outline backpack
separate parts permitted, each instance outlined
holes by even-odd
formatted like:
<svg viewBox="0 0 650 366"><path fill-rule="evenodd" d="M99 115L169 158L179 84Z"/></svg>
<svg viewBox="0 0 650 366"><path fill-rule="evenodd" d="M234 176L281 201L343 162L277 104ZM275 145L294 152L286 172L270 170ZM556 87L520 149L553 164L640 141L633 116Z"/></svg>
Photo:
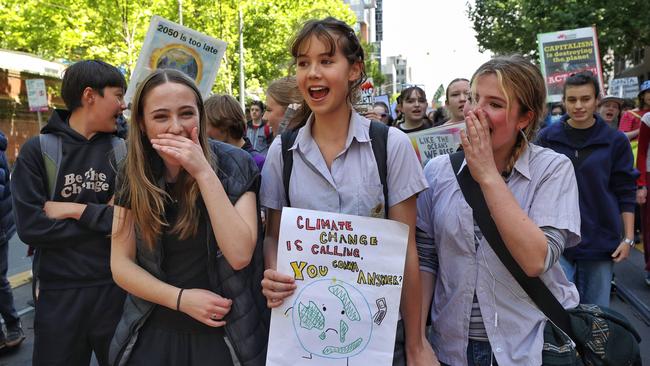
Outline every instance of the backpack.
<svg viewBox="0 0 650 366"><path fill-rule="evenodd" d="M383 189L385 213L385 217L388 218L388 196L387 173L387 144L389 127L382 123L377 121L371 121L369 129L369 134L373 152L378 169L378 172ZM282 175L285 194L287 201L287 205L291 206L289 195L289 186L293 163L293 156L292 151L288 150L293 146L299 130L287 130L281 134L281 138L283 165Z"/></svg>
<svg viewBox="0 0 650 366"><path fill-rule="evenodd" d="M56 186L56 182L61 164L62 158L62 140L60 136L53 134L39 134L39 141L47 176L47 186L49 193L49 199L54 199ZM111 138L111 144L113 148L113 154L117 163L121 162L126 157L126 145L124 140L116 136L112 135Z"/></svg>

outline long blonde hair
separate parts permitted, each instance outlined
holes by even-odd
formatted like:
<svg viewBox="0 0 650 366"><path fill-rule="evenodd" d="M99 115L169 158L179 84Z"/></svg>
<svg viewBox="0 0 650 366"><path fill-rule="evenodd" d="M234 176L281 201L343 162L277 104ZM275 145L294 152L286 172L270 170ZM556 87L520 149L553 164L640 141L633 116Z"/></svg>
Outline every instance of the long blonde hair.
<svg viewBox="0 0 650 366"><path fill-rule="evenodd" d="M216 168L216 162L210 153L207 137L205 112L200 93L193 81L179 71L171 69L158 69L152 73L139 84L133 99L131 119L127 142L127 154L121 170L122 174L121 184L118 191L119 201L131 210L136 231L147 246L153 250L162 228L170 225L165 218L165 203L171 201L171 196L165 191L163 178L164 166L161 158L151 145L149 138L145 135L144 116L144 101L149 92L158 86L168 83L175 83L184 85L194 92L199 113L199 140L204 154L212 166ZM199 204L200 193L197 181L182 168L173 193L178 200L179 206L179 214L171 232L179 235L182 240L197 234L200 211Z"/></svg>
<svg viewBox="0 0 650 366"><path fill-rule="evenodd" d="M533 140L539 127L540 121L545 114L546 87L539 68L520 55L512 55L492 59L480 66L472 77L472 97L475 98L475 84L478 77L489 74L494 74L497 78L501 90L506 97L508 111L514 97L519 103L519 116L523 116L532 111L532 117L527 126L519 133L506 167L506 172L511 172L516 162L527 147L527 142Z"/></svg>

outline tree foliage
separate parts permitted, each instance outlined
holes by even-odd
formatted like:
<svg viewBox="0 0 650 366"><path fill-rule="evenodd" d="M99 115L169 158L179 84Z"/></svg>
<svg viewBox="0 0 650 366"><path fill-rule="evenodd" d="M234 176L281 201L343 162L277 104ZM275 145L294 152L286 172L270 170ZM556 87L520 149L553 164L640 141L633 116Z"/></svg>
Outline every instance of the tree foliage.
<svg viewBox="0 0 650 366"><path fill-rule="evenodd" d="M175 22L179 21L178 0L1 0L0 5L0 48L32 53L47 59L62 60L72 62L82 59L100 58L123 69L128 77L134 68L152 16L159 15ZM320 18L330 15L354 25L355 17L349 7L340 0L216 0L182 0L183 25L227 42L228 47L213 89L218 92L233 93L238 87L239 63L239 9L243 10L246 84L254 89L261 89L274 79L287 75L291 62L287 44L304 21L311 18Z"/></svg>
<svg viewBox="0 0 650 366"><path fill-rule="evenodd" d="M636 49L650 44L650 8L647 0L528 0L476 0L474 6L468 5L468 14L476 32L479 45L482 50L490 50L497 54L519 53L537 58L537 34L584 27L596 26L601 54L611 49L616 57L628 57Z"/></svg>

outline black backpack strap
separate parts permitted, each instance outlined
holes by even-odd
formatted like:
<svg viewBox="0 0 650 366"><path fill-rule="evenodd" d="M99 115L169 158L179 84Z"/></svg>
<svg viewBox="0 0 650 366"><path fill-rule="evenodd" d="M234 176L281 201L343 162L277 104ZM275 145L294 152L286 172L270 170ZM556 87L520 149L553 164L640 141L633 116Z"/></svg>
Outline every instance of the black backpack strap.
<svg viewBox="0 0 650 366"><path fill-rule="evenodd" d="M299 130L287 130L281 134L281 141L283 164L283 168L282 175L285 194L286 199L287 203L287 207L291 207L290 199L289 194L289 186L290 180L293 164L293 151L289 150L293 145L296 139Z"/></svg>
<svg viewBox="0 0 650 366"><path fill-rule="evenodd" d="M383 187L385 214L386 219L388 216L388 202L387 165L387 144L389 129L389 127L382 123L374 120L370 122L369 135L373 152L376 162L381 183Z"/></svg>
<svg viewBox="0 0 650 366"><path fill-rule="evenodd" d="M468 168L458 171L464 160L464 152L460 151L450 155L452 166L462 192L465 199L473 211L473 218L477 223L482 233L503 264L541 311L557 326L571 338L575 340L571 327L569 314L539 277L529 277L514 259L504 243L492 218L479 185L472 177Z"/></svg>

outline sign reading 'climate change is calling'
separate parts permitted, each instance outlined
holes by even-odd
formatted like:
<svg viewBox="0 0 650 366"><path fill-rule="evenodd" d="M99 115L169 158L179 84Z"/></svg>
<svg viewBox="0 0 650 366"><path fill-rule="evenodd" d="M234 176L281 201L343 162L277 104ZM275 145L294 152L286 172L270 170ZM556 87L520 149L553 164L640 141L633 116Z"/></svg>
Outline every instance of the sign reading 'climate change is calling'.
<svg viewBox="0 0 650 366"><path fill-rule="evenodd" d="M321 365L376 366L391 366L399 309L408 234L408 227L396 221L284 207L282 214L278 248L277 268L279 272L291 275L296 281L297 289L280 307L273 309L272 313L267 360L266 366L317 366Z"/></svg>

